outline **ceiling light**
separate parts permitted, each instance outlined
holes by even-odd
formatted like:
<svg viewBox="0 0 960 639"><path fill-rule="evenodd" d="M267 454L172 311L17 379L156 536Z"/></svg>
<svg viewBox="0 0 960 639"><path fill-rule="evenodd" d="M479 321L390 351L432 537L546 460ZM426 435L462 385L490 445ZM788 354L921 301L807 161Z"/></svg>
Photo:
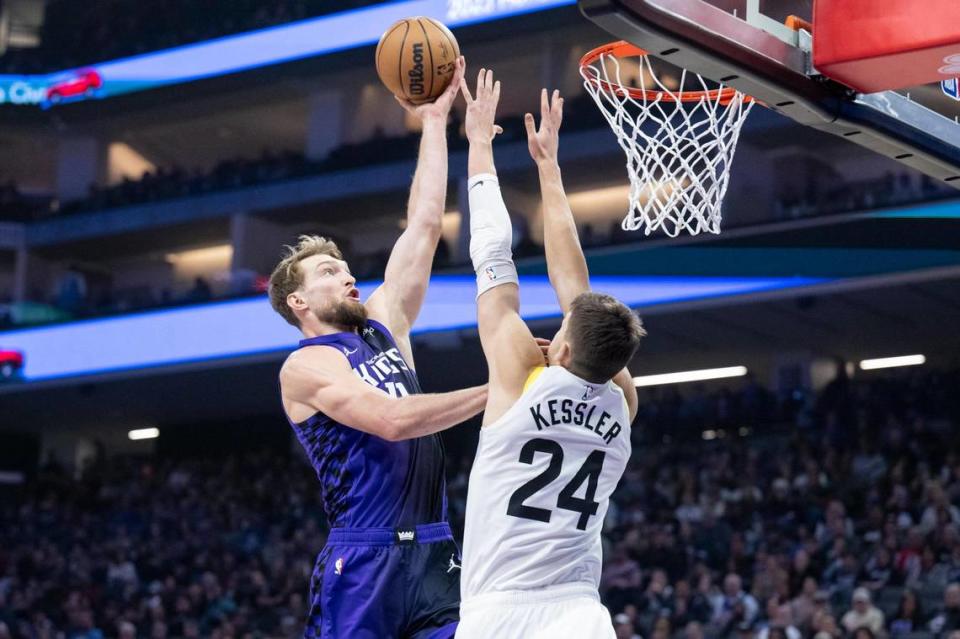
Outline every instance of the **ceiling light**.
<svg viewBox="0 0 960 639"><path fill-rule="evenodd" d="M924 355L920 354L863 360L858 364L862 370L871 370L896 367L921 365L925 363L926 359Z"/></svg>
<svg viewBox="0 0 960 639"><path fill-rule="evenodd" d="M159 436L159 428L145 428L143 429L136 429L128 432L128 436L130 440L138 440L153 439Z"/></svg>
<svg viewBox="0 0 960 639"><path fill-rule="evenodd" d="M687 371L643 376L634 377L634 383L638 387L671 384L698 381L745 376L749 370L743 366L728 367Z"/></svg>

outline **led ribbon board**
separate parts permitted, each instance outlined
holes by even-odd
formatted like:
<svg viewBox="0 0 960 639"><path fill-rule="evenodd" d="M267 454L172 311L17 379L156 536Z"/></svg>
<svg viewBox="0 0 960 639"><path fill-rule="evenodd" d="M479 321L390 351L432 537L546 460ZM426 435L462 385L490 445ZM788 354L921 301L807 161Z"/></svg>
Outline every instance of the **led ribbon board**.
<svg viewBox="0 0 960 639"><path fill-rule="evenodd" d="M46 108L57 104L111 96L224 75L377 43L385 28L399 19L416 15L432 16L450 27L459 27L574 4L575 0L406 0L348 11L151 53L43 75L0 75L0 104L37 105Z"/></svg>
<svg viewBox="0 0 960 639"><path fill-rule="evenodd" d="M28 382L236 357L292 350L300 338L299 331L284 322L271 308L265 296L245 299L0 333L0 348L21 351L25 357L24 379ZM830 281L826 278L788 277L600 277L591 278L594 290L611 294L632 307L639 307L808 286ZM434 276L413 334L474 327L476 323L476 285L474 276ZM521 314L526 320L560 316L560 310L546 276L522 276L521 281ZM365 300L380 282L357 284Z"/></svg>

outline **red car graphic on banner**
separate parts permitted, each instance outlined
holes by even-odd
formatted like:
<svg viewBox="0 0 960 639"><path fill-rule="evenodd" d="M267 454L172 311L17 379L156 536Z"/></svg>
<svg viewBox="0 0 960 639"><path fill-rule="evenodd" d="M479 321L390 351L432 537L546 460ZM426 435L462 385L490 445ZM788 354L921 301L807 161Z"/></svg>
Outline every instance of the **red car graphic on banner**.
<svg viewBox="0 0 960 639"><path fill-rule="evenodd" d="M20 374L22 370L24 362L23 354L17 351L7 350L0 349L0 382L12 379Z"/></svg>
<svg viewBox="0 0 960 639"><path fill-rule="evenodd" d="M95 91L103 86L103 80L100 74L94 70L85 70L74 72L73 76L52 85L47 89L46 99L50 102L57 103L74 98L91 97Z"/></svg>

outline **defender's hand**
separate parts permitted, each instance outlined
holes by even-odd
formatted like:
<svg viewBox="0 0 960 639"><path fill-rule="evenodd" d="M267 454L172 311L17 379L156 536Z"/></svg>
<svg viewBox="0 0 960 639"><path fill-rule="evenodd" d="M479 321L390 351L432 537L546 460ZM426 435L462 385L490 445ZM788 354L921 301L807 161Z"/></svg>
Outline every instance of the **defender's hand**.
<svg viewBox="0 0 960 639"><path fill-rule="evenodd" d="M563 110L563 100L556 89L553 93L552 100L548 99L547 89L542 89L541 96L541 119L539 131L535 126L534 116L529 113L525 114L524 121L528 137L528 149L535 162L555 162L557 158L559 142L559 130L562 122Z"/></svg>
<svg viewBox="0 0 960 639"><path fill-rule="evenodd" d="M490 143L496 135L502 133L502 128L495 124L496 109L500 98L500 81L494 82L492 70L481 69L478 76L476 91L476 97L472 96L465 80L461 79L461 90L467 105L465 123L466 136L471 143Z"/></svg>
<svg viewBox="0 0 960 639"><path fill-rule="evenodd" d="M549 348L551 344L551 340L537 337L535 340L543 355L544 359L544 365L549 367L549 361L548 354Z"/></svg>

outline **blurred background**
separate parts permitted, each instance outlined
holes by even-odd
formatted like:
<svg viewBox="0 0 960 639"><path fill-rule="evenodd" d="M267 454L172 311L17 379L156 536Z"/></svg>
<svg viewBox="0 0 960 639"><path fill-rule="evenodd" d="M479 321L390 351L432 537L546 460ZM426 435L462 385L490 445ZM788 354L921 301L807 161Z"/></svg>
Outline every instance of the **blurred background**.
<svg viewBox="0 0 960 639"><path fill-rule="evenodd" d="M419 132L375 77L372 49L384 27L403 15L426 13L451 25L472 70L492 67L503 81L497 162L512 219L526 315L538 336L552 337L560 320L545 281L537 176L527 153L521 115L537 107L542 85L566 95L560 164L597 288L620 296L643 315L649 334L631 367L640 387L641 409L632 431L634 457L607 515L602 593L621 638L670 639L958 639L960 617L960 193L869 151L757 108L744 128L726 200L722 236L669 239L621 231L629 187L621 149L578 78L578 59L611 37L583 19L569 0L443 1L177 0L5 0L0 11L0 392L0 637L289 637L301 633L312 564L327 535L317 483L279 407L276 374L299 335L268 308L264 285L284 246L306 232L335 238L367 294L375 286L402 225ZM450 182L434 282L414 337L416 365L424 391L437 392L485 382L486 371L474 325L461 102L449 122ZM460 535L478 422L446 432L451 523ZM921 96L939 111L960 113L959 103L931 88ZM789 13L796 3L766 0L768 14ZM651 376L703 370L696 381Z"/></svg>

